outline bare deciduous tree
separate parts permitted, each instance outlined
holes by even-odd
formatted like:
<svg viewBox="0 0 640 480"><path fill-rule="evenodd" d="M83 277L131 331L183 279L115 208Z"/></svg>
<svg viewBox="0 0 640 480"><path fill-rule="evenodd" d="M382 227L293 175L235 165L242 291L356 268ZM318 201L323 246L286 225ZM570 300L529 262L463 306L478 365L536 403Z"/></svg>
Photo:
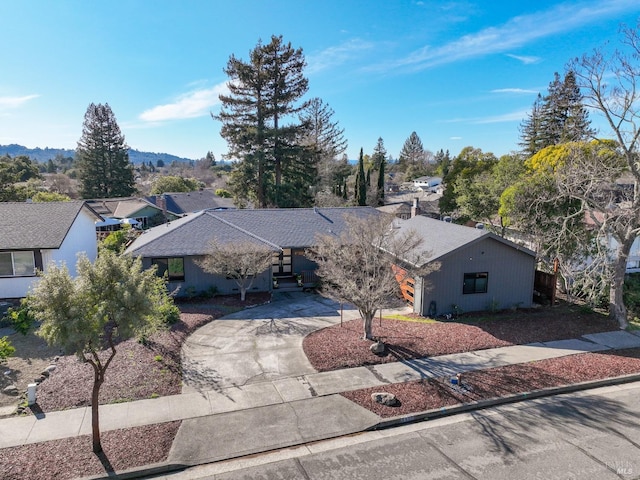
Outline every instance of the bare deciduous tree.
<svg viewBox="0 0 640 480"><path fill-rule="evenodd" d="M639 158L640 122L640 22L637 29L624 28L620 49L609 55L598 50L573 61L568 67L576 73L576 82L582 90L585 106L600 113L604 117L624 159L626 168L633 178L634 186L632 194L626 205L619 204L600 219L597 227L612 237L617 243L613 258L609 300L609 311L611 316L617 320L623 329L627 324L627 313L623 298L623 287L627 261L633 243L640 232L640 163ZM584 173L584 180L589 181L588 171Z"/></svg>
<svg viewBox="0 0 640 480"><path fill-rule="evenodd" d="M210 245L208 254L198 263L204 271L232 278L240 289L241 301L245 301L246 293L251 287L257 275L268 269L272 263L272 258L275 251L265 245L249 242L236 242L220 243L214 240Z"/></svg>
<svg viewBox="0 0 640 480"><path fill-rule="evenodd" d="M416 265L420 265L418 249L423 240L414 233L400 234L393 226L393 217L384 215L372 215L365 218L353 217L348 218L349 228L339 236L333 235L325 235L318 238L316 246L307 252L307 256L318 264L317 274L322 280L322 291L336 300L353 304L357 308L363 320L364 339L372 339L372 321L377 311L390 303L400 292L399 281L404 280L396 276L408 277L418 273ZM393 272L393 264L400 264L403 271Z"/></svg>

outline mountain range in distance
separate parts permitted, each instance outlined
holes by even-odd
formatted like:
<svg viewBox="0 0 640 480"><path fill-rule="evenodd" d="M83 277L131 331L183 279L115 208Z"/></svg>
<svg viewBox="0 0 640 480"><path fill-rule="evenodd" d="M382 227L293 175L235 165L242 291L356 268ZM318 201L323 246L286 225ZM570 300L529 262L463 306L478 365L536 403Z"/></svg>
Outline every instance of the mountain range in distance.
<svg viewBox="0 0 640 480"><path fill-rule="evenodd" d="M28 156L30 159L39 163L46 163L49 159L53 159L60 154L63 157L74 157L75 153L74 149L50 148L28 148L21 145L13 144L8 145L0 145L0 156L7 155L14 157L22 155ZM156 165L158 160L162 160L167 166L175 161L189 163L195 160L164 153L144 152L134 149L129 149L129 158L132 164L150 163Z"/></svg>

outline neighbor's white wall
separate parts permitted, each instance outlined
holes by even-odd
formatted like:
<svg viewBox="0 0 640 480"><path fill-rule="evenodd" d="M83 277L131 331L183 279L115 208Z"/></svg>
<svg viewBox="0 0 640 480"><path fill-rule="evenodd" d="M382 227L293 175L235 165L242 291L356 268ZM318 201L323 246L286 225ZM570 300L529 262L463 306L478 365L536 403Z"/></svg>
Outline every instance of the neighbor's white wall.
<svg viewBox="0 0 640 480"><path fill-rule="evenodd" d="M93 262L97 257L97 239L95 225L95 218L91 215L83 208L70 229L59 250L51 250L43 253L43 260L44 270L46 271L47 265L53 261L58 265L65 263L71 276L76 276L76 265L78 254L83 253Z"/></svg>

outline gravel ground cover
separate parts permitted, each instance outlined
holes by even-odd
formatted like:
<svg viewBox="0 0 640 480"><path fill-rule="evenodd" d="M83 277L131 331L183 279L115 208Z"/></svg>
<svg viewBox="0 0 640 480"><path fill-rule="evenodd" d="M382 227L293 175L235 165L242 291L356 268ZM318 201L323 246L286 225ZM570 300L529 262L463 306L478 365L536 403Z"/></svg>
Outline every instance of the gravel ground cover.
<svg viewBox="0 0 640 480"><path fill-rule="evenodd" d="M382 318L373 320L373 335L383 340L387 347L388 355L380 356L373 354L368 347L371 342L363 339L362 321L355 320L335 325L312 333L303 340L304 351L314 368L321 372L359 366L392 362L400 360L427 357L521 344L575 338L585 334L617 330L619 325L606 316L574 305L562 305L552 308L543 308L526 311L508 311L480 316L464 316L456 320L426 323L424 319L416 318L412 321Z"/></svg>
<svg viewBox="0 0 640 480"><path fill-rule="evenodd" d="M568 385L586 381L597 380L634 373L640 373L640 349L629 349L612 352L577 354L563 357L466 373L462 376L462 387L452 386L450 378L436 378L347 392L341 394L346 398L377 414L383 418L420 412L453 405L532 391L538 389ZM394 393L399 405L391 407L374 402L370 396L375 392Z"/></svg>
<svg viewBox="0 0 640 480"><path fill-rule="evenodd" d="M361 322L350 322L313 333L304 340L304 349L316 369L324 371L349 366L355 366L529 342L578 337L584 334L618 329L606 316L588 312L576 307L558 307L530 312L502 313L483 318L468 317L455 321L436 323L425 323L386 319L374 324L374 334L383 337L392 354L382 357L375 356L368 349L370 342L362 340ZM467 374L464 379L471 391L453 393L447 379L389 385L383 390L396 394L401 403L399 407L385 407L375 412L384 417L417 412L472 399L487 398L513 392L598 378L606 378L640 370L640 350L610 353L586 354ZM131 341L120 343L116 358L110 367L102 391L101 403L138 399L180 393L180 345L188 335L201 325L238 308L236 298L223 301L218 298L211 302L181 304L181 321L170 330L153 336L146 345ZM80 437L0 450L0 470L3 478L59 479L64 480L105 472L105 466L91 451L90 437ZM117 471L165 460L180 422L164 424L113 431L103 433L103 444L109 464ZM39 406L44 412L87 405L92 381L91 368L70 357L60 357L53 375L42 383L38 399ZM343 394L348 398L370 409L381 407L372 404L369 389ZM258 296L248 298L251 304L264 303L268 298Z"/></svg>

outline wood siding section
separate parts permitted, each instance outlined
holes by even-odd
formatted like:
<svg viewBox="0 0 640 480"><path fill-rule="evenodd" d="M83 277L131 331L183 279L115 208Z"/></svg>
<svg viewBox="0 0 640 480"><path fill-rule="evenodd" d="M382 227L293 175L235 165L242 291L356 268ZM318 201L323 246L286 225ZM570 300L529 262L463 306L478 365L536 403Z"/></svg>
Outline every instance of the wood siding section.
<svg viewBox="0 0 640 480"><path fill-rule="evenodd" d="M396 280L399 284L402 297L412 305L414 305L415 293L415 283L414 279L408 276L406 270L396 265L392 265Z"/></svg>

